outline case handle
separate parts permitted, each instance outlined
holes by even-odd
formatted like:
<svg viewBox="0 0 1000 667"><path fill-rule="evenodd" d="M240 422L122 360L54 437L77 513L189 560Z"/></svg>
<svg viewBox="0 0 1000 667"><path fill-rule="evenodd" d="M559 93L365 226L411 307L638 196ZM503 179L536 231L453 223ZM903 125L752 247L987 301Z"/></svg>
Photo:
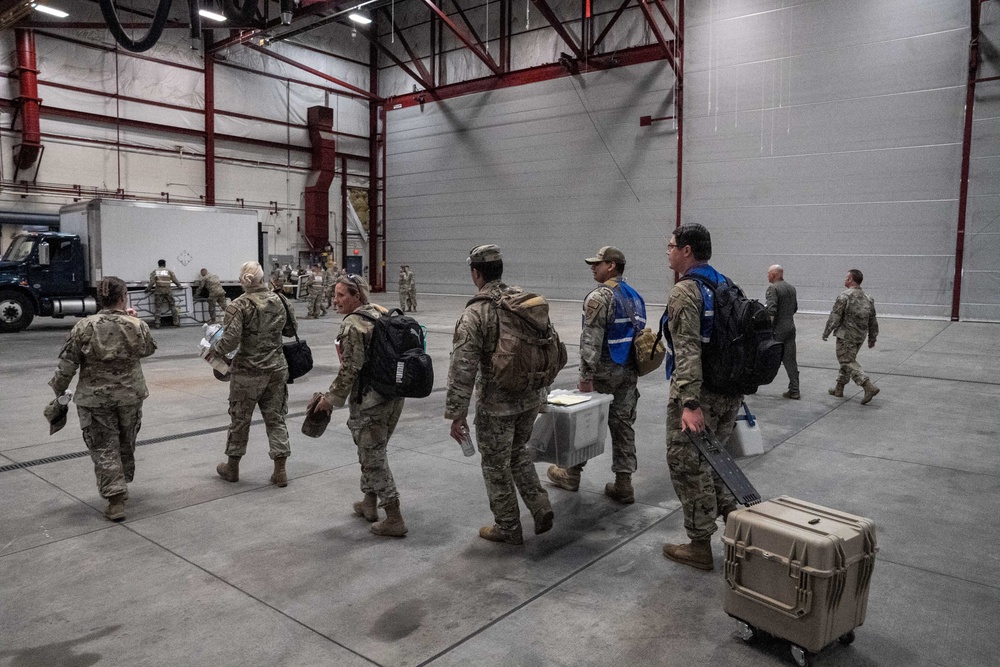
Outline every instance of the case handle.
<svg viewBox="0 0 1000 667"><path fill-rule="evenodd" d="M727 582L735 593L772 609L784 615L794 619L801 618L811 611L813 592L802 586L796 588L796 600L794 604L787 604L746 587L737 582L738 567L731 577L727 577ZM809 580L807 576L804 585L808 585Z"/></svg>

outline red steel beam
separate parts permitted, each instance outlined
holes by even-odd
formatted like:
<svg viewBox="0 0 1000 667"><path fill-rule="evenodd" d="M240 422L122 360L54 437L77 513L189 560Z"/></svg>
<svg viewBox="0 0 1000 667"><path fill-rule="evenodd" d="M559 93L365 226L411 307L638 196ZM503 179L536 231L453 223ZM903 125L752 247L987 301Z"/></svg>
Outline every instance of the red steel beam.
<svg viewBox="0 0 1000 667"><path fill-rule="evenodd" d="M584 54L580 46L578 46L561 21L545 0L532 0L532 2L560 37L569 47L578 60L584 60Z"/></svg>
<svg viewBox="0 0 1000 667"><path fill-rule="evenodd" d="M425 88L433 88L433 77L430 72L423 63L421 58L417 56L402 32L389 13L383 8L381 11L391 25L394 34L400 41L405 51L420 74L417 80L425 83Z"/></svg>
<svg viewBox="0 0 1000 667"><path fill-rule="evenodd" d="M204 164L205 168L205 204L214 207L216 190L215 175L215 115L214 54L210 51L205 53L204 60L204 116L205 136L204 140L205 150Z"/></svg>
<svg viewBox="0 0 1000 667"><path fill-rule="evenodd" d="M414 80L425 88L432 87L428 81L419 74L415 72L387 48L380 43L377 36L373 37L370 30L359 30L358 32L368 40L377 50L385 55L398 67Z"/></svg>
<svg viewBox="0 0 1000 667"><path fill-rule="evenodd" d="M976 80L979 63L980 11L980 0L971 0L971 34L969 52L967 88L960 183L959 204L956 237L955 266L951 315L951 321L958 321L960 316L962 277L963 279L964 248L968 199Z"/></svg>
<svg viewBox="0 0 1000 667"><path fill-rule="evenodd" d="M602 42L632 0L623 0L623 1L598 37L591 46L589 51L589 55L593 55L597 48Z"/></svg>
<svg viewBox="0 0 1000 667"><path fill-rule="evenodd" d="M667 10L664 4L663 0L653 0L659 10L672 34L676 37L678 37L678 30L677 26Z"/></svg>
<svg viewBox="0 0 1000 667"><path fill-rule="evenodd" d="M268 56L309 73L320 78L340 86L363 96L370 100L380 100L378 96L330 75L298 62L268 49L258 46L250 44L244 44L245 47Z"/></svg>
<svg viewBox="0 0 1000 667"><path fill-rule="evenodd" d="M499 67L485 46L484 42L461 7L456 0L452 0L452 4L456 9L471 34L472 37L490 60L492 62Z"/></svg>
<svg viewBox="0 0 1000 667"><path fill-rule="evenodd" d="M423 0L433 13L437 15L459 39L468 48L497 75L501 75L502 71L489 55L483 52L461 28L456 24L438 7L434 4L433 0Z"/></svg>
<svg viewBox="0 0 1000 667"><path fill-rule="evenodd" d="M304 81L281 75L274 74L223 61L216 61L217 66L223 66L263 77L287 82L324 91L336 95L353 99L368 99L367 95L360 95L353 93L335 89L314 83Z"/></svg>
<svg viewBox="0 0 1000 667"><path fill-rule="evenodd" d="M466 95L572 76L561 64L553 63L515 71L497 76L490 76L440 87L433 91L411 93L390 98L386 101L388 111L418 105L427 100L439 101ZM587 61L579 63L579 74L650 62L664 59L662 48L659 43L622 50L614 53L590 57Z"/></svg>
<svg viewBox="0 0 1000 667"><path fill-rule="evenodd" d="M664 52L665 56L671 64L672 68L676 69L674 64L673 55L670 47L667 43L662 32L657 24L648 5L647 0L638 0L640 8L645 16L646 21Z"/></svg>
<svg viewBox="0 0 1000 667"><path fill-rule="evenodd" d="M675 74L676 84L675 107L675 114L677 121L677 168L676 191L676 226L681 225L682 201L683 129L683 69L671 61ZM684 0L678 0L678 30L674 43L677 47L677 56L682 64L684 60ZM674 282L680 278L675 271Z"/></svg>

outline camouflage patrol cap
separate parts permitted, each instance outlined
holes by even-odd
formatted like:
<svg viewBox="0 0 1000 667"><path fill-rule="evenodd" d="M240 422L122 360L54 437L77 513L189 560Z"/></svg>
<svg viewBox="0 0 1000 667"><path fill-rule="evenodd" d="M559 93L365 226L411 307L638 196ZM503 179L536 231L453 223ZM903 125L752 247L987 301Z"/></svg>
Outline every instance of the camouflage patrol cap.
<svg viewBox="0 0 1000 667"><path fill-rule="evenodd" d="M68 405L59 404L58 398L52 400L45 408L43 412L46 419L50 425L50 436L63 428L67 424Z"/></svg>
<svg viewBox="0 0 1000 667"><path fill-rule="evenodd" d="M470 265L474 263L483 263L502 260L502 255L499 247L494 244L486 244L477 246L471 250L467 261Z"/></svg>
<svg viewBox="0 0 1000 667"><path fill-rule="evenodd" d="M603 262L615 262L619 267L625 264L625 257L621 250L612 246L604 246L598 250L597 256L585 259L586 263L591 265Z"/></svg>

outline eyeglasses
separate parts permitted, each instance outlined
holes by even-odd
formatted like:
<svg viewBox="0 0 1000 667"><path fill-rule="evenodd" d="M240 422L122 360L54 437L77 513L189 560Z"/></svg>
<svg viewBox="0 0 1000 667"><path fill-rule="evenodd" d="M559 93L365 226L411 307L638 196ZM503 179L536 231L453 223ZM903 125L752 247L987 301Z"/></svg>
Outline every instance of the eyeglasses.
<svg viewBox="0 0 1000 667"><path fill-rule="evenodd" d="M668 243L667 245L667 249L668 251L680 247L676 244Z"/></svg>

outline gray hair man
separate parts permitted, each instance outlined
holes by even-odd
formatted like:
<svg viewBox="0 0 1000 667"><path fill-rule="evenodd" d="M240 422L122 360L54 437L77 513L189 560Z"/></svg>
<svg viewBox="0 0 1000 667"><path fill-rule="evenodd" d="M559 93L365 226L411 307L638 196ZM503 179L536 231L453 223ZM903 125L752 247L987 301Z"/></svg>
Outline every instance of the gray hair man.
<svg viewBox="0 0 1000 667"><path fill-rule="evenodd" d="M775 264L769 267L767 276L769 285L766 291L766 310L771 319L776 340L784 344L782 361L789 379L788 390L781 395L785 398L796 400L800 398L799 375L796 359L796 355L794 315L797 311L797 297L795 288L784 280L784 271L780 265Z"/></svg>

